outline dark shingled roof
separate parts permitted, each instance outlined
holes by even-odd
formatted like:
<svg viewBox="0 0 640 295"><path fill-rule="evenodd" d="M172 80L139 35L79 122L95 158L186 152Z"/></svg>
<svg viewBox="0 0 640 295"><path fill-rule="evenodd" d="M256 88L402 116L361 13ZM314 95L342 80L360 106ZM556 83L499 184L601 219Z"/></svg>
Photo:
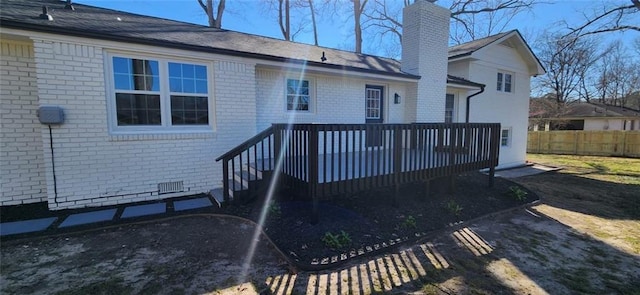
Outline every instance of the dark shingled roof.
<svg viewBox="0 0 640 295"><path fill-rule="evenodd" d="M515 30L512 30L483 38L472 41L458 45L450 47L448 53L449 59L470 55L474 52L492 43Z"/></svg>
<svg viewBox="0 0 640 295"><path fill-rule="evenodd" d="M567 111L559 117L569 118L584 117L640 117L640 111L638 111L626 108L598 103L593 103L582 102L578 103L572 103L567 106Z"/></svg>
<svg viewBox="0 0 640 295"><path fill-rule="evenodd" d="M461 77L451 75L447 75L447 83L462 85L468 86L477 87L481 88L486 86L486 85L479 83L477 83Z"/></svg>
<svg viewBox="0 0 640 295"><path fill-rule="evenodd" d="M209 28L205 26L146 16L74 3L75 10L64 9L66 2L55 0L0 0L0 23L1 27L22 29L75 36L176 48L277 61L312 65L321 67L359 72L364 72L419 80L419 76L408 74L401 71L400 62L392 59L286 41L277 39L220 29ZM39 19L44 4L48 7L53 20ZM324 63L320 59L324 52L327 59Z"/></svg>

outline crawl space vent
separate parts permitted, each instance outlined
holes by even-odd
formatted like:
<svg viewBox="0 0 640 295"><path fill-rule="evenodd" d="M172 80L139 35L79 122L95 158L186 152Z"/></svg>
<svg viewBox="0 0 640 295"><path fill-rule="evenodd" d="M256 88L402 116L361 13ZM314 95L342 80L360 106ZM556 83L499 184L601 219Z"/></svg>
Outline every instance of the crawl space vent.
<svg viewBox="0 0 640 295"><path fill-rule="evenodd" d="M183 182L184 181L176 181L174 182L170 182L158 183L158 193L161 194L180 192L184 191Z"/></svg>

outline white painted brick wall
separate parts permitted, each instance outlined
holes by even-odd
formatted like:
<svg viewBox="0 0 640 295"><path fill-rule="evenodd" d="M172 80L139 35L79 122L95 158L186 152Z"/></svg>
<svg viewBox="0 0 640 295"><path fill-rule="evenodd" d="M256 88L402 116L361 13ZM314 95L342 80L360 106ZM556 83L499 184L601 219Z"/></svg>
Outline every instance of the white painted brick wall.
<svg viewBox="0 0 640 295"><path fill-rule="evenodd" d="M471 62L469 66L469 78L473 81L487 85L485 92L471 99L470 114L470 122L501 123L502 128L509 128L513 131L510 146L500 148L498 168L507 168L526 164L526 153L529 103L530 91L530 78L526 64L516 50L502 45L492 45L492 47L483 54L478 56L479 60ZM497 71L509 72L513 73L513 93L507 93L496 90Z"/></svg>
<svg viewBox="0 0 640 295"><path fill-rule="evenodd" d="M405 112L404 101L400 104L393 104L393 97L396 92L404 98L407 86L403 83L360 79L337 76L319 75L309 75L304 78L312 81L313 93L311 112L296 112L286 111L285 82L287 78L299 78L299 72L289 72L266 69L259 69L256 74L257 92L257 129L262 130L268 127L273 123L344 123L361 124L365 122L365 88L367 84L385 86L384 117L385 123L409 123L405 119Z"/></svg>
<svg viewBox="0 0 640 295"><path fill-rule="evenodd" d="M214 76L215 132L202 134L167 134L109 135L107 121L107 97L105 84L104 55L107 48L54 41L34 40L35 59L37 66L38 88L41 104L58 105L65 109L66 122L59 126L54 126L53 133L58 197L54 197L50 155L45 153L49 205L51 209L60 209L118 204L207 192L221 184L221 164L214 161L216 157L255 134L255 66L250 63L219 61L212 57L206 61L214 60ZM157 195L157 183L183 180L186 192ZM41 140L48 142L48 132L42 131ZM185 52L175 52L176 57L185 57ZM144 56L144 48L137 53Z"/></svg>
<svg viewBox="0 0 640 295"><path fill-rule="evenodd" d="M2 39L0 43L0 186L0 206L15 205L46 201L46 186L43 157L43 145L40 125L36 115L38 104L35 67L33 48L30 44Z"/></svg>
<svg viewBox="0 0 640 295"><path fill-rule="evenodd" d="M413 4L403 9L402 70L409 73L421 76L417 86L415 105L415 121L420 122L444 122L444 117L446 86L448 41L450 11L427 1L417 1Z"/></svg>

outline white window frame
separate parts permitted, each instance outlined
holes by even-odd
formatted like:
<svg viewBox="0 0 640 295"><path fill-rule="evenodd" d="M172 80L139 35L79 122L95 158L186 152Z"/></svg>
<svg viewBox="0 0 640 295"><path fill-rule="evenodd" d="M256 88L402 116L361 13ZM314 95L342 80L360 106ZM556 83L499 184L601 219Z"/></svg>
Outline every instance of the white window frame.
<svg viewBox="0 0 640 295"><path fill-rule="evenodd" d="M446 100L449 95L453 98L453 105L451 109L451 123L457 122L456 113L456 94L452 93L446 93L445 98L445 117L444 122L447 123L446 120L447 111Z"/></svg>
<svg viewBox="0 0 640 295"><path fill-rule="evenodd" d="M496 89L498 92L509 93L513 93L515 88L515 76L513 72L503 71L498 71L496 77L497 81L496 85ZM506 91L506 84L507 76L511 77L510 78L510 87L509 91Z"/></svg>
<svg viewBox="0 0 640 295"><path fill-rule="evenodd" d="M106 53L104 58L105 72L105 79L107 99L107 116L110 134L152 134L175 133L210 133L214 131L215 113L214 107L215 103L213 93L213 63L194 59L166 57L157 55L115 51ZM114 57L149 60L157 61L159 65L160 96L161 116L161 125L133 125L119 126L117 122L116 97L113 62ZM169 84L169 75L168 64L171 62L198 65L206 67L207 79L207 94L193 94L193 96L206 96L208 99L207 103L208 109L208 124L196 125L172 125L171 120L171 95L175 93L170 91Z"/></svg>
<svg viewBox="0 0 640 295"><path fill-rule="evenodd" d="M284 77L283 85L284 91L283 95L284 99L284 111L288 113L294 113L309 114L315 112L315 100L316 102L315 93L315 79L307 76L298 76L293 75L289 76ZM307 81L309 82L309 110L289 110L288 107L288 89L287 91L288 80L292 80Z"/></svg>
<svg viewBox="0 0 640 295"><path fill-rule="evenodd" d="M500 138L500 146L503 147L509 147L511 146L512 136L512 132L511 128L503 128L501 129ZM506 139L504 136L505 130L507 133Z"/></svg>

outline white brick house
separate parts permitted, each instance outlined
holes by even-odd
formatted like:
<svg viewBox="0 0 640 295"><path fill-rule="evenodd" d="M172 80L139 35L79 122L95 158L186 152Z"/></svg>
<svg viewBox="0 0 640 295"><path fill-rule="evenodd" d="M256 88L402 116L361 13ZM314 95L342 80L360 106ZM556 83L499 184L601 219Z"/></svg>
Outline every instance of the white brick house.
<svg viewBox="0 0 640 295"><path fill-rule="evenodd" d="M401 61L318 47L76 4L74 10L66 10L64 2L53 0L18 1L2 0L0 42L1 121L0 138L0 205L5 206L47 201L51 210L99 206L153 200L208 192L220 184L221 170L215 158L273 123L294 122L317 123L365 123L374 114L377 123L443 122L446 114L446 94L454 90L458 107L466 96L477 91L482 84L495 85L495 69L508 70L516 79L517 97L498 97L505 111L492 99L499 94L489 91L471 100L471 120L479 122L494 122L505 119L512 131L509 148L519 151L504 159L504 165L524 164L530 75L541 73L540 66L536 73L521 69L529 62L526 58L492 66L493 60L482 61L472 56L465 71L450 57L447 65L449 11L426 1L409 6L405 12L405 41ZM64 109L64 122L60 124L40 124L37 113L39 106L55 106ZM373 110L364 108L371 94L381 103ZM465 108L457 107L453 121L464 122ZM523 112L524 125L508 119ZM45 5L52 19L40 15ZM181 187L162 194L164 187ZM448 77L447 72L463 78ZM505 154L501 151L501 166Z"/></svg>

